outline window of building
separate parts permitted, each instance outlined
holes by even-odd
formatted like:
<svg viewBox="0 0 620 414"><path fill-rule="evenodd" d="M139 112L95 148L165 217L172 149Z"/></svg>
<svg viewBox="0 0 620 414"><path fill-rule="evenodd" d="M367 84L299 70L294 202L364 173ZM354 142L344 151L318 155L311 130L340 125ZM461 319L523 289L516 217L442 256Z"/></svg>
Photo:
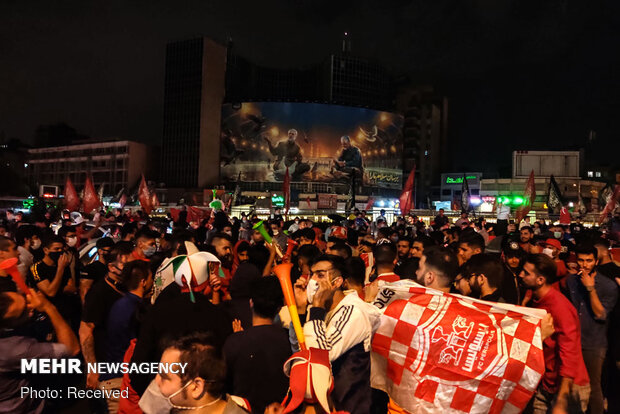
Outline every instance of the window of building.
<svg viewBox="0 0 620 414"><path fill-rule="evenodd" d="M601 177L601 172L597 171L595 174L596 177L599 178Z"/></svg>
<svg viewBox="0 0 620 414"><path fill-rule="evenodd" d="M445 196L450 196L452 193L453 192L449 189L443 189L442 191L442 195Z"/></svg>
<svg viewBox="0 0 620 414"><path fill-rule="evenodd" d="M593 171L587 171L587 176L589 177L593 177Z"/></svg>

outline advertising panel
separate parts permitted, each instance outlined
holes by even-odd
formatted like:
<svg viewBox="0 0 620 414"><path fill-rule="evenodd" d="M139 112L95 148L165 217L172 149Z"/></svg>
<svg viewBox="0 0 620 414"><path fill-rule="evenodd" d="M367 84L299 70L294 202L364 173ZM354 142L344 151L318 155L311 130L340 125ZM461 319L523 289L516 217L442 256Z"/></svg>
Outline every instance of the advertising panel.
<svg viewBox="0 0 620 414"><path fill-rule="evenodd" d="M401 189L402 185L402 131L403 119L401 115L362 108L310 103L258 102L260 103L225 104L222 109L220 170L222 181L261 182L282 182L288 168L292 182L339 182L348 183L354 175L358 183L362 180L365 186Z"/></svg>

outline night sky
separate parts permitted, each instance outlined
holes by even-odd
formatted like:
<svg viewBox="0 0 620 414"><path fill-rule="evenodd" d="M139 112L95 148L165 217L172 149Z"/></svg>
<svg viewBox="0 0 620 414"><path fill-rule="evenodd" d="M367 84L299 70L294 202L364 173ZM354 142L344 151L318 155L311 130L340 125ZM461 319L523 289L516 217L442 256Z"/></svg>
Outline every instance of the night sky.
<svg viewBox="0 0 620 414"><path fill-rule="evenodd" d="M162 130L165 43L204 35L223 41L230 35L234 40L236 52L259 64L277 67L292 67L312 64L339 50L342 31L351 33L352 53L379 59L397 75L409 75L422 84L431 84L450 99L450 137L455 169L479 170L495 175L500 165L509 165L512 149L571 149L585 145L589 129L597 134L588 158L617 163L620 143L620 1L510 0L351 1L347 0L255 1L65 1L58 2L1 0L0 11L0 133L30 142L37 125L65 122L90 137L117 137L160 143Z"/></svg>

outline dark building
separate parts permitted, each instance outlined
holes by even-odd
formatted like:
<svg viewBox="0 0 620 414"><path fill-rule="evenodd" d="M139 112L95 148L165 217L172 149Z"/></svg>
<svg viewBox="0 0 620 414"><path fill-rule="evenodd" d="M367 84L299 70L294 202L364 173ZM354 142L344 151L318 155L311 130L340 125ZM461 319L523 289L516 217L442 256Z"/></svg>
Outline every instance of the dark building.
<svg viewBox="0 0 620 414"><path fill-rule="evenodd" d="M260 101L275 101L312 102L365 107L380 110L393 110L394 106L392 84L392 79L386 68L374 60L351 55L346 52L331 55L320 64L300 69L284 69L268 68L256 65L244 58L234 54L232 46L229 44L226 79L226 101L230 103Z"/></svg>
<svg viewBox="0 0 620 414"><path fill-rule="evenodd" d="M167 46L164 99L164 119L161 168L161 180L169 187L186 187L190 188L212 186L219 181L219 140L221 108L223 102L226 64L226 47L206 38L200 38L172 43Z"/></svg>
<svg viewBox="0 0 620 414"><path fill-rule="evenodd" d="M420 208L427 207L429 199L437 199L440 194L433 194L433 188L438 192L439 180L442 172L447 171L449 167L448 146L448 101L445 97L435 93L432 87L419 87L404 83L398 89L396 105L397 111L404 115L403 144L404 151L403 158L404 177L407 177L414 165L416 166L416 207Z"/></svg>

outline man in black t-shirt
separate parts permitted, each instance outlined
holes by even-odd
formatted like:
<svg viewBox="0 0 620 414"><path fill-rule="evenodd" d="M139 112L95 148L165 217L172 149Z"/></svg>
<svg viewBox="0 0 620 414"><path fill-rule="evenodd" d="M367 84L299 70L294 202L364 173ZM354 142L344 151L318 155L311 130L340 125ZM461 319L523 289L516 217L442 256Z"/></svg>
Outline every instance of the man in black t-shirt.
<svg viewBox="0 0 620 414"><path fill-rule="evenodd" d="M44 258L31 266L27 281L30 286L35 287L47 296L60 312L64 319L68 321L72 328L76 331L79 325L80 303L76 287L76 282L71 273L69 266L72 260L71 255L65 252L65 247L64 240L57 236L52 236L45 239L43 246Z"/></svg>
<svg viewBox="0 0 620 414"><path fill-rule="evenodd" d="M248 399L253 410L257 412L263 412L267 406L274 402L282 401L288 389L288 381L281 368L286 360L291 356L291 349L287 332L280 326L274 325L273 321L279 310L283 305L282 291L276 278L271 276L257 279L251 286L252 296L251 300L253 317L253 326L247 330L238 332L229 337L224 346L227 369L228 392L235 395Z"/></svg>
<svg viewBox="0 0 620 414"><path fill-rule="evenodd" d="M84 267L80 273L80 295L83 302L87 294L94 282L103 279L108 272L108 269L106 259L114 245L113 239L108 237L98 239L96 244L97 252L97 260Z"/></svg>
<svg viewBox="0 0 620 414"><path fill-rule="evenodd" d="M129 242L118 242L109 254L108 273L104 278L94 283L85 298L84 308L79 331L79 335L85 362L90 363L102 362L106 360L106 354L105 345L108 315L113 303L124 295L124 290L120 276L124 264L132 260L131 255L134 246ZM97 389L99 384L98 374L91 373L87 374L87 388Z"/></svg>

